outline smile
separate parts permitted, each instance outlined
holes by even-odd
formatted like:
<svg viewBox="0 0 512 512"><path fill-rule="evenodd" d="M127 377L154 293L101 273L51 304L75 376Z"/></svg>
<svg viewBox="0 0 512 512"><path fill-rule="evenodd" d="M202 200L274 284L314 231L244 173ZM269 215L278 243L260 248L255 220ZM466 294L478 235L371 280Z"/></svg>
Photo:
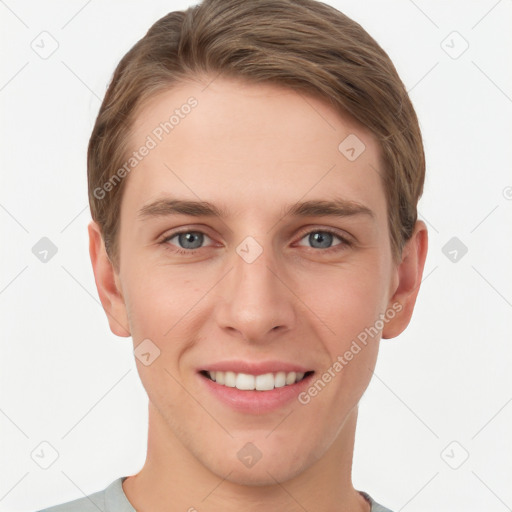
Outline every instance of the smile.
<svg viewBox="0 0 512 512"><path fill-rule="evenodd" d="M280 371L273 373L269 373L258 375L253 375L245 373L238 373L231 371L202 371L201 373L206 377L222 386L234 388L241 390L269 391L278 388L289 386L299 382L314 372L288 372Z"/></svg>

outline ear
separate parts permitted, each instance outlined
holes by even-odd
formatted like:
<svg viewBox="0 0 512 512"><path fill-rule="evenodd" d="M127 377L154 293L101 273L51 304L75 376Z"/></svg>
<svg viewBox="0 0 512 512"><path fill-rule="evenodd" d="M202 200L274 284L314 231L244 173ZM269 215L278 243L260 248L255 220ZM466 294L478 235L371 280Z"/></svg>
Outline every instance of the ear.
<svg viewBox="0 0 512 512"><path fill-rule="evenodd" d="M120 285L119 277L115 271L106 251L100 229L96 222L92 221L88 224L89 240L89 251L93 269L96 285L101 303L108 319L111 331L117 336L126 337L130 336L128 317L125 304Z"/></svg>
<svg viewBox="0 0 512 512"><path fill-rule="evenodd" d="M412 235L410 239L405 245L402 252L402 260L396 269L397 277L397 282L396 287L388 304L388 308L395 311L396 315L385 324L382 333L382 338L387 339L396 337L405 330L411 320L417 296L420 286L425 262L428 249L428 233L426 225L423 221L417 221Z"/></svg>

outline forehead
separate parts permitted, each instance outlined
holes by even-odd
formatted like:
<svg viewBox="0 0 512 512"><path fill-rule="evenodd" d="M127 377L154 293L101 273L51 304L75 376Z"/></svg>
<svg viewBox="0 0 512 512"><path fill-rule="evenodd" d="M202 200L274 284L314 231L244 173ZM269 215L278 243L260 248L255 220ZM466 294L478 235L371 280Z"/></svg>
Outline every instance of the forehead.
<svg viewBox="0 0 512 512"><path fill-rule="evenodd" d="M137 151L144 146L151 146L129 177L125 194L139 206L169 194L183 198L208 201L220 205L229 205L232 212L269 211L300 200L342 198L369 205L380 215L386 209L381 177L380 147L371 132L349 118L343 117L325 101L273 84L253 84L237 80L218 78L211 81L185 83L154 96L139 111L133 125L130 140L131 150Z"/></svg>

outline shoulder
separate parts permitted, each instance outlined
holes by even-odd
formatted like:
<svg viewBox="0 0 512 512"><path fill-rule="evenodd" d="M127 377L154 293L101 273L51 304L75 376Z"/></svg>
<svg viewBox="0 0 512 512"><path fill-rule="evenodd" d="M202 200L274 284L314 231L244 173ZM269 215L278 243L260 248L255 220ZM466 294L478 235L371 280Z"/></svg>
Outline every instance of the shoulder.
<svg viewBox="0 0 512 512"><path fill-rule="evenodd" d="M64 503L52 506L48 508L38 511L39 512L98 512L98 509L102 511L106 511L105 504L105 489L85 497L80 498Z"/></svg>
<svg viewBox="0 0 512 512"><path fill-rule="evenodd" d="M64 503L52 506L36 512L98 512L98 510L105 512L135 512L133 508L127 499L122 487L122 482L127 477L120 477L104 489L84 497L80 498Z"/></svg>
<svg viewBox="0 0 512 512"><path fill-rule="evenodd" d="M357 491L370 503L371 507L370 512L392 512L391 510L383 506L378 503L367 493L362 491Z"/></svg>

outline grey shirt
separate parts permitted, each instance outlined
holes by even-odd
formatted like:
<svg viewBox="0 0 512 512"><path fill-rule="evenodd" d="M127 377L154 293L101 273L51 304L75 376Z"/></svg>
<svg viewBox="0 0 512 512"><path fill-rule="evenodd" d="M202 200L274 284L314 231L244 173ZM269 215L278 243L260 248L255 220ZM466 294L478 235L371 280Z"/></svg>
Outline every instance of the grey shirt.
<svg viewBox="0 0 512 512"><path fill-rule="evenodd" d="M121 477L114 481L105 489L85 497L81 498L45 509L37 512L136 512L123 491L122 484L127 477ZM365 492L359 491L371 505L371 512L393 512L377 503Z"/></svg>

